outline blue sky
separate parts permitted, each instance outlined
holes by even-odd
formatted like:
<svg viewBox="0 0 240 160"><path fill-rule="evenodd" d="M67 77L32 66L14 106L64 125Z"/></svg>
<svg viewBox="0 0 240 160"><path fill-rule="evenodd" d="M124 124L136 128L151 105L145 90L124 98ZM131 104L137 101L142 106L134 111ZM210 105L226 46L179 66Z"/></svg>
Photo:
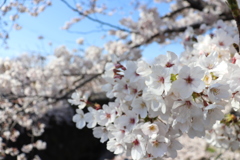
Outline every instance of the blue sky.
<svg viewBox="0 0 240 160"><path fill-rule="evenodd" d="M61 29L65 22L70 20L71 18L78 17L77 13L72 11L64 4L59 0L52 0L53 4L37 17L32 17L27 14L22 14L18 21L19 25L23 26L22 30L18 31L13 29L10 33L10 38L8 42L9 49L7 50L2 47L0 49L0 57L14 57L27 52L34 52L36 51L44 55L48 55L53 54L54 48L63 45L70 49L78 48L85 49L87 46L94 45L102 47L106 41L111 40L111 37L104 32L99 31L99 24L86 19L83 21L73 26L70 30L74 31L83 32L96 31L91 33L85 34L70 33L67 31ZM169 50L174 52L178 54L183 51L183 46L178 42L173 43L173 44L165 46L161 46L158 44L154 43L145 48L142 56L146 59L150 60L160 54L165 54ZM97 19L111 23L115 25L119 25L118 21L121 17L126 16L129 12L130 8L128 4L128 0L103 0L109 7L120 6L124 6L124 10L112 16L108 16L94 15ZM168 13L169 5L166 4L158 6L161 15ZM83 46L76 45L76 39L82 37L86 40L85 41ZM136 20L138 16L138 11L133 11L131 16ZM152 5L156 5L150 0L143 0L144 2L148 2ZM45 37L41 40L38 39L39 35ZM47 45L51 41L52 46ZM103 39L104 33L107 38ZM71 0L67 1L71 3Z"/></svg>

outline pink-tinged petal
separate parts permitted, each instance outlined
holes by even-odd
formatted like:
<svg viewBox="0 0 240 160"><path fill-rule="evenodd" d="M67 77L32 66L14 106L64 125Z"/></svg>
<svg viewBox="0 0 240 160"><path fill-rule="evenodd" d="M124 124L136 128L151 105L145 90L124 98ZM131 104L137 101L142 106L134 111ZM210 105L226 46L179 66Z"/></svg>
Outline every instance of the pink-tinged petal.
<svg viewBox="0 0 240 160"><path fill-rule="evenodd" d="M191 76L197 79L202 79L204 75L205 71L199 67L198 66L193 68L192 69Z"/></svg>
<svg viewBox="0 0 240 160"><path fill-rule="evenodd" d="M190 68L187 66L183 66L179 72L179 76L178 74L179 78L187 78L190 74Z"/></svg>
<svg viewBox="0 0 240 160"><path fill-rule="evenodd" d="M183 85L183 87L182 91L179 92L181 97L181 98L185 99L190 97L192 95L193 91L191 87L187 85Z"/></svg>
<svg viewBox="0 0 240 160"><path fill-rule="evenodd" d="M202 92L205 87L205 85L203 81L197 79L193 81L191 86L193 91L194 91L198 93Z"/></svg>
<svg viewBox="0 0 240 160"><path fill-rule="evenodd" d="M152 155L154 155L154 157L162 157L165 153L167 150L167 145L164 143L159 142L158 146L156 147L152 147Z"/></svg>

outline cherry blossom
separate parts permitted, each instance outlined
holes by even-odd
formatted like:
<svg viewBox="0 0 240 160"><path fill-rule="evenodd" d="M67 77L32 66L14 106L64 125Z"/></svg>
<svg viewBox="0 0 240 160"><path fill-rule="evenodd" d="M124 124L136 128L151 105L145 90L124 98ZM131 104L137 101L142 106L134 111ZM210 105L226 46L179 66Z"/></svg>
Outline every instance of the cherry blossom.
<svg viewBox="0 0 240 160"><path fill-rule="evenodd" d="M81 2L72 6L66 1L62 0L63 3L78 15L65 23L62 29L70 31L73 25L86 19L98 22L101 26L110 28L108 34L113 37L101 47L92 45L82 50L75 50L83 55L79 56L63 46L55 49L54 55L48 57L24 55L15 59L0 59L0 89L2 98L0 116L1 137L0 150L1 156L10 155L15 156L19 159L27 159L27 153L31 154L33 148L43 151L47 146L46 142L39 140L23 145L21 149L9 146L8 141L16 142L21 132L17 130L17 124L31 134L33 138L42 135L47 124L41 121L48 114L56 115L58 121L65 119L75 122L77 128L81 129L86 126L93 129L93 135L103 143L107 141L107 149L117 154L126 154L137 160L167 158L177 158L177 151L183 147L178 138L186 135L191 138L205 136L209 144L226 149L230 148L236 150L240 148L239 135L239 117L237 113L240 108L239 87L239 52L238 48L239 40L236 24L231 21L232 17L224 1L193 1L155 0L153 6L139 2L136 6L137 19L123 17L118 25L111 24L94 18L96 13L102 16L109 15L110 9L106 7L99 1L84 2L90 5L84 8ZM16 1L7 2L1 6L3 31L9 26L13 26L17 30L23 28L17 23L22 13L27 13L33 16L38 16L51 5L51 1L32 0L30 5ZM143 50L150 44L167 44L171 41L181 39L185 49L182 54L169 51L164 55L157 56L152 63L148 63L140 58ZM160 14L156 3L171 2L170 13L165 15ZM100 91L106 92L106 96L113 101L102 105L94 103L94 95L101 96L105 94ZM75 115L57 111L69 108L70 104L77 108ZM9 37L7 32L1 31L0 36L4 42ZM87 41L81 38L76 41L81 48ZM13 25L5 25L5 16L11 20ZM33 159L41 159L36 154ZM217 21L218 17L224 20ZM38 39L44 39L40 35Z"/></svg>

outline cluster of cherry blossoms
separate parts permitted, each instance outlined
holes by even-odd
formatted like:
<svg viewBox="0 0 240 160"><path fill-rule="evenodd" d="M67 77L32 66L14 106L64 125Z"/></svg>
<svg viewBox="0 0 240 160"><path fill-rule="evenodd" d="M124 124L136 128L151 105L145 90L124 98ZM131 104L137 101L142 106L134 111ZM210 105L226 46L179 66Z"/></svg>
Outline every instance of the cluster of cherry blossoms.
<svg viewBox="0 0 240 160"><path fill-rule="evenodd" d="M95 46L88 47L84 52L83 56L69 52L64 45L55 50L54 55L47 57L26 54L13 59L0 59L0 90L1 94L0 100L1 106L0 115L0 159L10 156L21 160L30 159L35 149L42 150L46 148L47 144L39 138L44 132L46 127L50 126L49 121L51 116L55 118L57 123L65 122L69 123L73 114L70 104L67 102L67 98L77 89L88 95L90 86L92 92L97 93L100 91L100 85L102 82L101 74L105 64L110 59L110 55L101 54L103 49ZM22 148L17 148L15 144L19 141L19 137L24 134L27 134L31 142L20 146ZM127 55L121 55L125 57Z"/></svg>
<svg viewBox="0 0 240 160"><path fill-rule="evenodd" d="M21 14L26 13L33 17L36 17L41 13L47 8L52 5L52 2L49 0L45 1L41 0L37 0L25 1L19 0L17 1L8 1L10 2L5 1L1 2L0 7L0 9L2 20L0 24L1 24L0 39L4 41L6 44L6 41L9 37L9 29L13 28L16 30L21 30L23 26L20 24L19 24L18 20L21 16Z"/></svg>
<svg viewBox="0 0 240 160"><path fill-rule="evenodd" d="M98 22L101 26L110 27L109 34L116 36L114 41L106 42L104 49L94 46L87 48L82 56L72 54L63 47L56 50L55 55L45 61L43 56L36 57L24 56L14 60L0 60L0 90L2 95L0 116L0 159L9 155L15 156L19 159L28 159L33 149L41 150L46 148L47 144L37 138L44 133L44 129L48 124L42 120L49 114L55 114L58 119L69 119L69 115L64 112L56 112L56 110L69 107L68 98L72 94L71 104L79 106L73 119L79 129L84 127L93 128L93 133L96 138L100 138L101 143L107 141L107 149L117 154L128 154L134 159L148 159L177 156L177 151L183 147L178 138L187 134L190 138L206 136L208 142L217 147L239 149L239 118L237 113L240 108L239 79L240 56L237 48L239 43L238 34L232 22L227 23L220 21L213 25L219 18L225 21L233 19L224 0L216 1L187 0L182 1L176 0L155 0L155 2L171 2L171 12L163 16L158 9L137 1L136 7L139 11L139 20L123 17L120 21L121 27L90 17L96 13L106 16L111 10L96 0L86 2L72 3L62 0L64 4L79 15L65 23L62 29L69 30L74 24L86 19ZM9 35L7 31L8 26L12 26L18 31L22 27L16 22L22 13L28 13L32 16L37 16L53 3L47 0L14 1L1 5L2 15L5 19L1 23L3 27L0 33L0 39L8 39ZM172 52L156 57L153 63L149 64L142 60L135 61L141 56L140 47L155 42L161 44L181 37L186 50L179 56ZM94 93L100 92L103 79L108 83L101 88L106 92L107 97L113 98L114 102L101 106L89 103L88 98ZM27 132L33 140L19 148L10 146L8 142L16 142L22 133L21 127ZM84 44L83 38L77 40L77 44ZM211 29L212 34L203 34ZM105 72L101 79L100 77L105 67ZM88 105L88 113L83 109ZM33 159L40 159L37 154ZM6 17L11 20L12 24L8 22ZM108 54L103 54L105 50Z"/></svg>
<svg viewBox="0 0 240 160"><path fill-rule="evenodd" d="M152 3L147 3L143 1L135 1L130 4L123 2L123 4L130 7L129 12L126 7L116 5L113 7L110 5L105 4L105 1L97 0L92 0L88 2L84 1L70 1L62 0L58 2L61 3L74 12L78 13L75 17L71 17L62 27L62 29L71 31L71 29L76 23L80 23L87 19L98 23L108 28L109 28L109 34L118 37L113 41L122 40L129 46L134 47L150 43L154 41L158 43L169 43L169 40L173 40L178 37L181 32L185 30L189 26L197 26L203 24L207 24L210 26L219 19L228 20L232 19L231 15L225 2L225 0L216 1L212 0L207 1L195 0L197 1L189 0L180 1L178 0L157 0ZM0 39L2 39L6 42L9 37L9 30L12 26L17 30L21 30L23 26L19 21L22 13L26 13L34 17L36 17L52 5L52 0L32 0L28 1L20 0L13 0L11 1L5 1L0 5L1 15L3 18L1 23L2 27L0 31ZM128 16L118 18L121 25L119 26L95 18L94 15L95 14L107 17L117 15L118 12L123 12L127 15L133 15L132 10L139 10L139 19L134 19ZM170 12L166 14L162 12L161 5L166 2L170 4L169 7ZM194 27L194 30L198 30L201 35L202 30L198 27ZM39 39L44 38L40 36Z"/></svg>
<svg viewBox="0 0 240 160"><path fill-rule="evenodd" d="M236 111L240 110L239 87L240 58L236 44L239 44L238 35L236 30L228 24L218 21L216 25L216 29L210 34L202 35L194 37L194 31L190 28L181 36L185 36L185 50L179 58L174 52L169 52L165 55L160 55L156 57L153 63L149 64L143 60L121 62L115 57L112 62L106 64L103 77L107 83L102 89L109 98L115 98L114 102L103 105L100 109L93 106L88 106L88 112L84 114L83 110L87 103L87 97L80 98L81 95L74 93L69 101L71 104L78 105L77 114L72 118L79 130L87 124L87 128L93 128L93 135L102 142L107 141L107 149L117 154L126 154L131 156L135 160L168 157L177 157L177 150L181 149L182 147L177 138L186 133L190 138L199 137L207 137L208 142L218 147L237 149L240 147L239 131L239 119Z"/></svg>

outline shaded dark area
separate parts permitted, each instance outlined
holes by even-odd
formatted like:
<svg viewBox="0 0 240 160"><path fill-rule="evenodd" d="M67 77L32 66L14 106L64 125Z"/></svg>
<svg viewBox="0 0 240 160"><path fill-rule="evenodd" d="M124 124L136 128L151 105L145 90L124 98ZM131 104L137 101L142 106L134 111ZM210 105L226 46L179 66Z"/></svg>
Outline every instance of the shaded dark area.
<svg viewBox="0 0 240 160"><path fill-rule="evenodd" d="M106 143L102 144L99 139L93 137L92 129L84 128L80 130L76 128L75 123L71 122L63 122L59 123L54 115L50 116L48 122L48 127L45 128L45 131L42 136L33 138L35 143L39 139L43 141L47 142L47 146L46 150L38 150L34 148L31 152L26 155L29 160L33 159L36 154L43 160L97 160L112 159L115 155L106 149ZM19 126L15 126L21 133L16 142L14 143L9 141L8 146L15 147L21 151L21 146L31 143L31 137L29 136L29 132ZM8 155L4 158L7 160L17 160L16 156L13 157ZM70 106L68 109L73 110ZM49 116L51 115L46 115Z"/></svg>
<svg viewBox="0 0 240 160"><path fill-rule="evenodd" d="M50 125L55 127L46 129L43 135L40 137L42 140L47 142L47 149L43 151L40 152L39 156L44 160L103 160L106 158L111 159L114 155L108 151L106 149L106 144L104 144L100 143L99 139L94 138L92 134L92 130L87 128L80 130L75 127L75 124L70 125L65 123L65 124L58 125L53 119L50 123Z"/></svg>

